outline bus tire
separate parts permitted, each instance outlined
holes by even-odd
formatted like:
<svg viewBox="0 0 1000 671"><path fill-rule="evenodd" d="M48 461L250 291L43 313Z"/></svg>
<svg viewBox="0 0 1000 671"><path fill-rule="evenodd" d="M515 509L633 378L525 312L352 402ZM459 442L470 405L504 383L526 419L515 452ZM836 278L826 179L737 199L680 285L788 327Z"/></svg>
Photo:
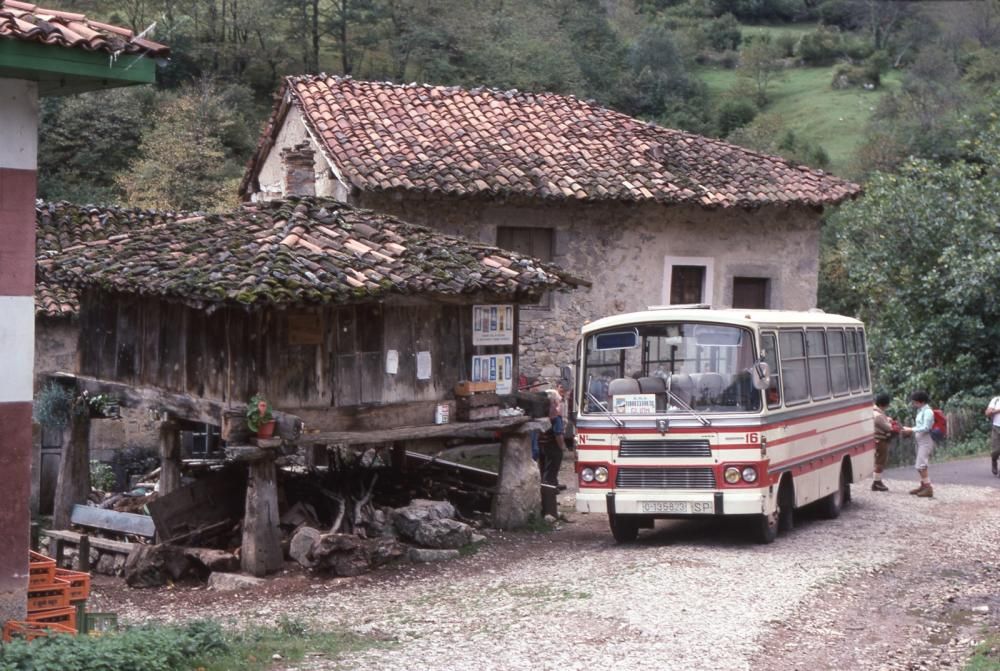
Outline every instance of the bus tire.
<svg viewBox="0 0 1000 671"><path fill-rule="evenodd" d="M794 514L795 503L794 486L791 477L787 475L782 480L779 487L777 512L778 518L778 530L782 533L786 533L792 531L795 525Z"/></svg>
<svg viewBox="0 0 1000 671"><path fill-rule="evenodd" d="M827 519L835 519L839 517L843 508L846 503L849 496L849 484L845 467L842 466L839 476L838 486L836 490L822 499L820 510L823 517Z"/></svg>
<svg viewBox="0 0 1000 671"><path fill-rule="evenodd" d="M620 544L632 543L637 540L639 528L639 520L634 516L628 516L615 514L609 517L610 526L612 534L616 542Z"/></svg>
<svg viewBox="0 0 1000 671"><path fill-rule="evenodd" d="M773 512L769 514L762 514L754 517L755 523L754 533L755 539L759 544L771 544L777 537L779 529L779 512L776 507Z"/></svg>

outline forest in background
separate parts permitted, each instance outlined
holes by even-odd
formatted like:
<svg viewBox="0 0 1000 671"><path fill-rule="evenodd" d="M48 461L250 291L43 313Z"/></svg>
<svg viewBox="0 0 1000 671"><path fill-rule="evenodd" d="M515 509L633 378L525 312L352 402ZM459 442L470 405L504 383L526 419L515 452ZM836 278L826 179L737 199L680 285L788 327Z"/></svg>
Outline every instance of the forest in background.
<svg viewBox="0 0 1000 671"><path fill-rule="evenodd" d="M160 68L157 86L44 100L39 165L41 198L173 209L220 209L236 204L236 188L284 74L324 72L366 79L558 92L592 100L642 119L714 137L825 169L866 184L866 197L827 217L822 251L820 305L828 310L861 316L869 324L876 380L899 396L916 385L928 388L938 401L986 396L1000 379L1000 358L989 353L1000 338L1000 311L986 289L1000 281L996 207L987 189L997 173L996 90L1000 77L1000 0L937 1L857 0L66 0L47 3L142 31L155 24L151 38L171 45L173 56Z"/></svg>

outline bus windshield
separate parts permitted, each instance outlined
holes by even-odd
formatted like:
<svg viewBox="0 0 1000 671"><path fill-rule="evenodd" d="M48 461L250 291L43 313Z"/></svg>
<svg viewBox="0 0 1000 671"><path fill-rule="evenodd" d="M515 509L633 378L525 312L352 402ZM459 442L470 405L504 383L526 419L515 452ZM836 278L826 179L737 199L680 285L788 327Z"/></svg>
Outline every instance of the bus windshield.
<svg viewBox="0 0 1000 671"><path fill-rule="evenodd" d="M745 328L717 324L685 323L640 324L612 328L588 335L584 343L582 368L585 392L580 400L582 412L610 412L621 414L702 413L758 412L761 408L762 392L753 387L749 370L756 360L752 331Z"/></svg>

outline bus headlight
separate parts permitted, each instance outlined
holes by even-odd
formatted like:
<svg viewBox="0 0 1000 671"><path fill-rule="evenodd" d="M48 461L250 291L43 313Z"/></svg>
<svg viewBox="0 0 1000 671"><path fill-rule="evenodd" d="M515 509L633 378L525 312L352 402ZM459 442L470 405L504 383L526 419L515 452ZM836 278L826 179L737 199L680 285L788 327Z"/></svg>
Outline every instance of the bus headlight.
<svg viewBox="0 0 1000 671"><path fill-rule="evenodd" d="M743 480L748 483L753 483L757 481L758 476L755 468L751 466L748 466L743 468L741 475Z"/></svg>
<svg viewBox="0 0 1000 671"><path fill-rule="evenodd" d="M725 481L729 484L739 484L741 476L739 468L732 466L725 468L724 477Z"/></svg>
<svg viewBox="0 0 1000 671"><path fill-rule="evenodd" d="M588 467L589 468L583 468L580 473L580 478L582 482L587 483L593 482L595 478L594 470Z"/></svg>
<svg viewBox="0 0 1000 671"><path fill-rule="evenodd" d="M603 466L598 466L594 471L593 479L599 483L607 483L609 476L609 472L607 468Z"/></svg>

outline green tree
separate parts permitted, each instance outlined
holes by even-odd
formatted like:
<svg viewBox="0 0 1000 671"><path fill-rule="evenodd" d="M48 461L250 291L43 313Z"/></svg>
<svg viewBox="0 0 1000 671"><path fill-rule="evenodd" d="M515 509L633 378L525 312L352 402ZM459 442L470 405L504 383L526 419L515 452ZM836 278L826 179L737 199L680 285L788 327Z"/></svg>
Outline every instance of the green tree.
<svg viewBox="0 0 1000 671"><path fill-rule="evenodd" d="M83 95L44 99L40 127L38 160L39 182L39 197L49 200L64 200L81 203L106 203L118 200L120 193L114 177L134 159L142 134L148 126L155 93L150 87L89 93Z"/></svg>
<svg viewBox="0 0 1000 671"><path fill-rule="evenodd" d="M250 98L247 90L232 86L218 91L209 81L202 81L175 94L165 94L157 113L155 124L143 136L138 149L138 156L116 180L128 205L161 209L198 210L221 209L235 204L237 183L242 174L245 159L252 146L245 118L238 113L238 101Z"/></svg>
<svg viewBox="0 0 1000 671"><path fill-rule="evenodd" d="M1000 238L996 233L996 193L1000 192L1000 123L995 112L962 147L964 158L947 164L918 159L906 163L898 174L876 172L868 182L864 198L843 207L832 219L834 246L824 270L839 270L839 276L823 278L825 307L837 310L851 306L868 325L873 366L881 385L899 394L917 387L926 388L934 398L947 399L961 391L983 394L984 387L1000 381L1000 352L995 345L1000 335Z"/></svg>
<svg viewBox="0 0 1000 671"><path fill-rule="evenodd" d="M784 66L782 62L780 49L773 42L768 35L758 35L741 51L740 58L739 73L741 77L752 82L755 89L755 101L760 106L766 105L768 101L768 90L773 82L783 77Z"/></svg>

